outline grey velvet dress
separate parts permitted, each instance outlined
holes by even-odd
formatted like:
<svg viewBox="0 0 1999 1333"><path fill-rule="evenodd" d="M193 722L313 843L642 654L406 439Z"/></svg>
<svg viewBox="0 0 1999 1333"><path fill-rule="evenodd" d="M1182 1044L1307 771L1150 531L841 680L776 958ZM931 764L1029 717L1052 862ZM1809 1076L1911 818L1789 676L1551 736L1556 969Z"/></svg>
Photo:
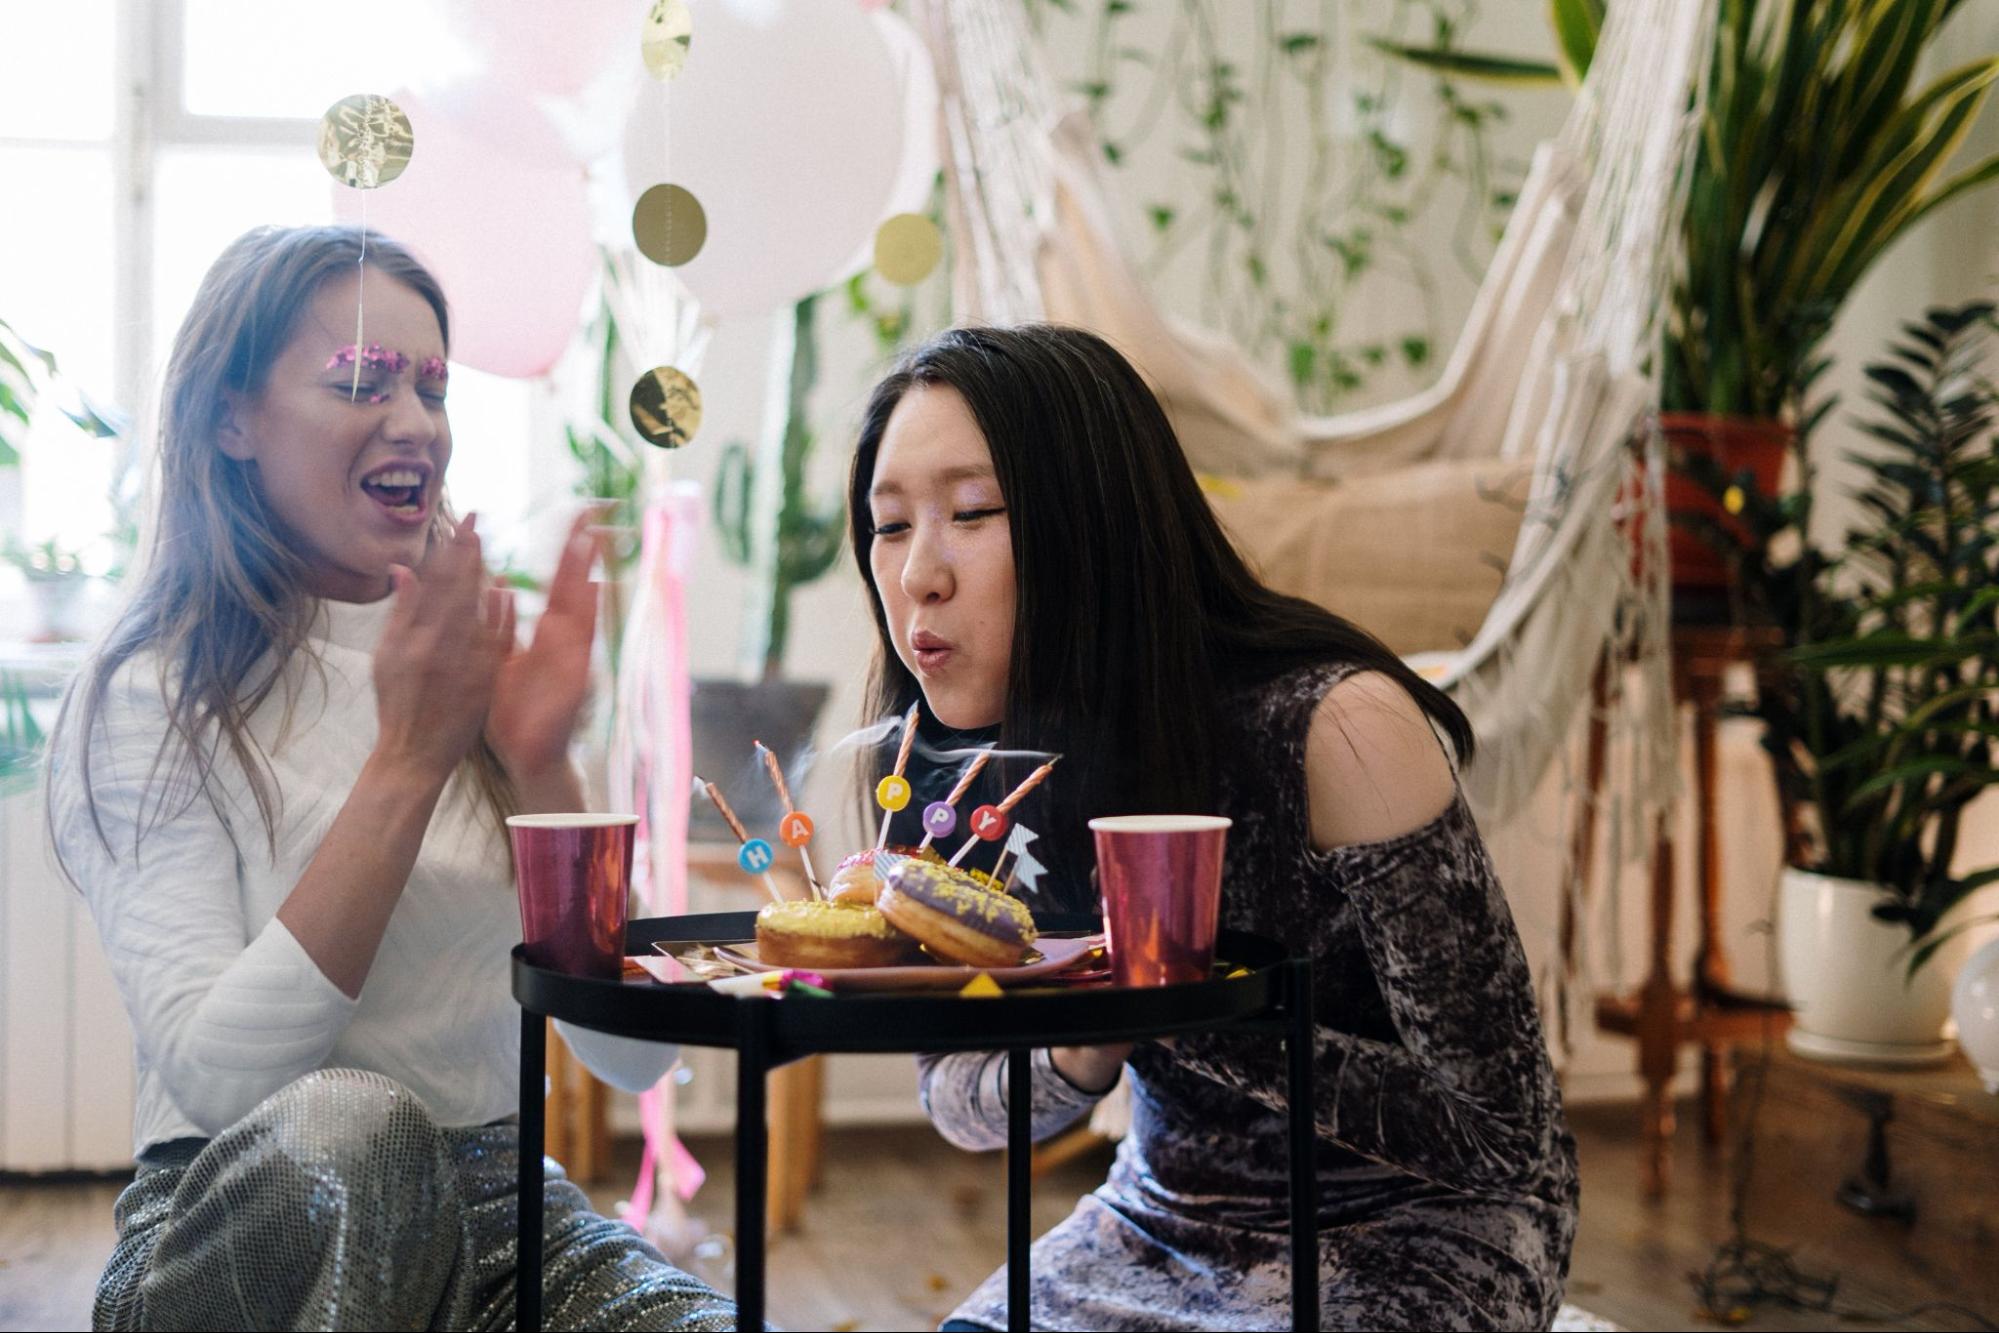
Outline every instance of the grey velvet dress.
<svg viewBox="0 0 1999 1333"><path fill-rule="evenodd" d="M1320 852L1311 847L1304 770L1305 741L1316 704L1353 667L1330 665L1296 671L1237 696L1220 807L1231 818L1221 924L1299 944L1314 960L1320 1276L1323 1327L1376 1329L1548 1328L1561 1302L1577 1217L1577 1165L1517 931L1462 791L1433 822L1389 840ZM1270 1037L1209 1034L1138 1048L1127 1065L1133 1120L1106 1182L1032 1248L1032 1322L1048 1329L1269 1329L1290 1327L1286 1128L1282 1047ZM976 1149L1002 1146L1007 1122L1003 1053L970 1052L922 1058L921 1096L933 1123L956 1145ZM1097 1099L1068 1084L1039 1050L1034 1063L1034 1134L1046 1138L1078 1120ZM1006 1326L1004 1270L978 1287L951 1318L997 1329Z"/></svg>

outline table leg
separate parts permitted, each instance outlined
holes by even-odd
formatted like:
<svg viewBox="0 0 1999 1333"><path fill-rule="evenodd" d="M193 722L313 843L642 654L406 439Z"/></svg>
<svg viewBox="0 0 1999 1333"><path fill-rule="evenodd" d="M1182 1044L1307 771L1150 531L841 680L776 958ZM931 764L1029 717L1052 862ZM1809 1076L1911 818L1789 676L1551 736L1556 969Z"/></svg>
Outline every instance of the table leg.
<svg viewBox="0 0 1999 1333"><path fill-rule="evenodd" d="M768 1165L766 1077L769 1068L767 1001L738 1003L737 1131L736 1136L736 1229L738 1329L762 1330L765 1316L766 1197Z"/></svg>
<svg viewBox="0 0 1999 1333"><path fill-rule="evenodd" d="M1659 817L1651 898L1651 966L1641 990L1637 1029L1638 1069L1645 1088L1641 1104L1641 1189L1645 1198L1656 1201L1664 1197L1670 1172L1670 1151L1676 1117L1669 1089L1677 1068L1679 1036L1678 1020L1679 993L1669 971L1675 883L1675 854L1665 815Z"/></svg>
<svg viewBox="0 0 1999 1333"><path fill-rule="evenodd" d="M1310 960L1298 959L1291 964L1291 983L1287 1006L1290 1023L1286 1038L1288 1073L1287 1098L1289 1129L1293 1328L1313 1331L1319 1327L1316 1148L1313 1076L1315 1047Z"/></svg>
<svg viewBox="0 0 1999 1333"><path fill-rule="evenodd" d="M773 1234L792 1230L798 1225L818 1164L822 1056L809 1056L772 1071L769 1081L768 1106L770 1123L767 1227Z"/></svg>
<svg viewBox="0 0 1999 1333"><path fill-rule="evenodd" d="M543 1157L545 1104L546 1028L544 1017L523 1007L521 1014L516 1302L516 1326L523 1333L538 1333L542 1325L544 1183Z"/></svg>
<svg viewBox="0 0 1999 1333"><path fill-rule="evenodd" d="M1724 1047L1718 1044L1707 1044L1702 1049L1701 1082L1704 1141L1711 1146L1717 1146L1725 1142L1727 1127L1727 1108L1729 1089Z"/></svg>
<svg viewBox="0 0 1999 1333"><path fill-rule="evenodd" d="M1008 1054L1008 1147L1006 1157L1008 1209L1007 1244L1008 1330L1023 1333L1030 1328L1031 1167L1032 1163L1031 1049L1013 1049Z"/></svg>

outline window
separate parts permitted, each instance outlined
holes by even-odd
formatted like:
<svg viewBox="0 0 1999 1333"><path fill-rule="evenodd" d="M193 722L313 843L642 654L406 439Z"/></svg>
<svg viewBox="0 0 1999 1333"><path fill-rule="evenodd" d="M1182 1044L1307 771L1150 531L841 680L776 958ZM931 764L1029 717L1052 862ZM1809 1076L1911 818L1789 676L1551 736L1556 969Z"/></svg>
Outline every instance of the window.
<svg viewBox="0 0 1999 1333"><path fill-rule="evenodd" d="M331 221L335 186L312 152L319 115L337 98L358 91L389 91L450 64L455 50L434 17L441 7L354 0L329 24L325 8L297 0L67 0L61 5L9 6L0 58L0 172L11 206L0 210L0 316L30 342L57 355L62 370L89 394L135 415L149 407L173 337L203 272L225 244L253 224ZM32 542L52 537L75 549L96 543L100 566L110 557L108 491L122 445L85 438L59 412L41 412L24 448L18 490L0 486L0 524ZM458 509L478 508L500 530L527 510L532 386L453 367L451 412L458 449L449 481Z"/></svg>

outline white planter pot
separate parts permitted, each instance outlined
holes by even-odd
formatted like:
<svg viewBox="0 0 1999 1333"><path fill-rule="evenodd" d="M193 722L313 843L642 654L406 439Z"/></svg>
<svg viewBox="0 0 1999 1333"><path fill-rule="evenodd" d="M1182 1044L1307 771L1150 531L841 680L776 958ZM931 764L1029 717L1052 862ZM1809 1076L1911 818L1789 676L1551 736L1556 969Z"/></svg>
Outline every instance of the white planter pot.
<svg viewBox="0 0 1999 1333"><path fill-rule="evenodd" d="M1911 938L1906 926L1877 920L1870 909L1884 895L1880 886L1787 868L1783 875L1779 908L1779 959L1788 998L1796 1014L1786 1042L1794 1052L1810 1058L1903 1066L1935 1063L1948 1059L1954 1045L1944 1031L1949 1016L1952 983L1969 942L1962 934L1944 946L1911 978L1907 977Z"/></svg>
<svg viewBox="0 0 1999 1333"><path fill-rule="evenodd" d="M80 575L73 578L28 579L28 584L37 614L36 640L40 642L59 642L79 640L84 637L81 616L87 579Z"/></svg>

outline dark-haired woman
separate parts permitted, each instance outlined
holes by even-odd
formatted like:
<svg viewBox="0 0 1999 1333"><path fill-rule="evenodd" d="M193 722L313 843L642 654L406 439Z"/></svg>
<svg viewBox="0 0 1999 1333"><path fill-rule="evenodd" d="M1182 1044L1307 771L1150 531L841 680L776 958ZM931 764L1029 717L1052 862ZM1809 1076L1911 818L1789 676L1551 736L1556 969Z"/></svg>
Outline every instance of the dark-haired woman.
<svg viewBox="0 0 1999 1333"><path fill-rule="evenodd" d="M86 897L136 1034L138 1175L117 1202L118 1243L97 1289L96 1328L504 1328L514 1319L519 1024L507 983L507 950L520 937L503 816L584 807L568 747L585 695L595 619L587 513L573 526L531 645L516 648L511 605L483 568L474 516L454 523L446 506L448 310L436 280L393 241L340 227L256 230L229 246L206 276L171 352L158 435L161 465L145 565L117 619L66 696L49 749L48 812L59 861ZM735 1308L608 1218L549 1165L543 1278L551 1328L733 1328ZM629 1086L634 1052L587 1041L620 1062Z"/></svg>
<svg viewBox="0 0 1999 1333"><path fill-rule="evenodd" d="M915 352L873 392L861 429L850 489L853 541L881 635L872 702L877 717L920 701L932 741L1062 753L1062 768L1020 812L1042 835L1039 905L1089 911L1087 818L1114 813L1214 811L1231 817L1222 924L1297 943L1314 961L1321 1290L1327 1328L1547 1328L1559 1305L1577 1216L1575 1161L1516 930L1438 731L1463 760L1474 742L1462 712L1358 627L1259 584L1217 526L1156 399L1115 349L1077 329L1032 327L952 330ZM1106 1183L1034 1247L1033 1321L1057 1329L1289 1327L1286 1144L1281 1053L1266 1039L1207 1034L1164 1045L1036 1051L1033 1120L1037 1137L1070 1125L1126 1077L1134 1120ZM950 1141L977 1150L1005 1142L1004 1057L966 1052L923 1060L922 1095L931 1118ZM995 1273L944 1327L1004 1327L1004 1279Z"/></svg>

